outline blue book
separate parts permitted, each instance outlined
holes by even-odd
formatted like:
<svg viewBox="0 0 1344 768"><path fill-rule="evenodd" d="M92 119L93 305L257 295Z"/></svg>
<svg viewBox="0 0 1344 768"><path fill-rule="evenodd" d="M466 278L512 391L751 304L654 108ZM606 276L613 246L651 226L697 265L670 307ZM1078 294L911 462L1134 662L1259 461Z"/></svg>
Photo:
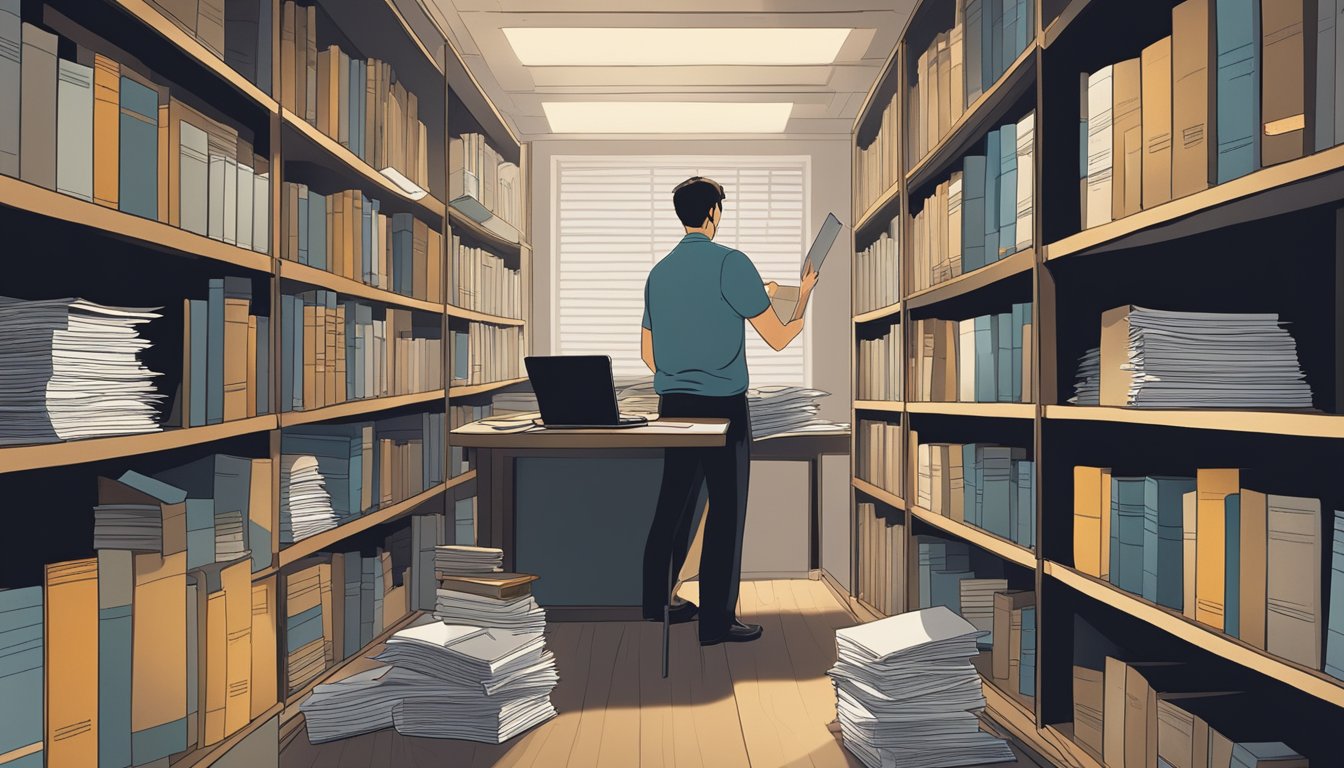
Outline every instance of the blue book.
<svg viewBox="0 0 1344 768"><path fill-rule="evenodd" d="M1336 511L1333 517L1333 532L1331 554L1330 600L1327 609L1327 637L1325 655L1324 671L1344 681L1344 512Z"/></svg>
<svg viewBox="0 0 1344 768"><path fill-rule="evenodd" d="M991 2L995 0L966 0L964 11L964 40L965 48L964 77L966 104L971 104L982 94L984 85L982 78L982 26L984 2Z"/></svg>
<svg viewBox="0 0 1344 768"><path fill-rule="evenodd" d="M1001 50L1002 6L1003 0L983 0L981 26L982 90L989 91L999 77L998 63L1001 58Z"/></svg>
<svg viewBox="0 0 1344 768"><path fill-rule="evenodd" d="M454 508L454 542L458 544L471 545L475 544L474 498L466 498L456 501Z"/></svg>
<svg viewBox="0 0 1344 768"><path fill-rule="evenodd" d="M322 608L320 604L288 618L286 624L286 643L287 653L292 654L305 646L323 638Z"/></svg>
<svg viewBox="0 0 1344 768"><path fill-rule="evenodd" d="M470 378L470 360L469 335L464 332L455 332L455 348L453 352L454 379L467 382Z"/></svg>
<svg viewBox="0 0 1344 768"><path fill-rule="evenodd" d="M381 571L377 558L361 558L361 572L360 609L358 614L360 618L360 630L359 635L361 648L368 645L377 633L374 627L374 603L375 573Z"/></svg>
<svg viewBox="0 0 1344 768"><path fill-rule="evenodd" d="M1013 402L1013 335L1013 319L1011 311L992 316L996 348L993 372L996 378L996 393L998 402ZM1020 374L1018 378L1020 389ZM1020 345L1020 332L1018 336Z"/></svg>
<svg viewBox="0 0 1344 768"><path fill-rule="evenodd" d="M1012 485L1012 448L997 446L986 446L980 449L982 465L980 480L981 506L981 528L1004 539L1012 540L1011 508L1015 501Z"/></svg>
<svg viewBox="0 0 1344 768"><path fill-rule="evenodd" d="M1241 529L1240 494L1228 494L1225 499L1225 571L1224 632L1231 637L1239 637L1240 623L1240 549Z"/></svg>
<svg viewBox="0 0 1344 768"><path fill-rule="evenodd" d="M976 444L963 444L962 449L963 487L963 513L965 522L971 525L980 526L980 519L979 488L981 467Z"/></svg>
<svg viewBox="0 0 1344 768"><path fill-rule="evenodd" d="M968 570L931 570L930 606L943 606L957 614L961 614L960 590L962 581L974 578L975 574Z"/></svg>
<svg viewBox="0 0 1344 768"><path fill-rule="evenodd" d="M378 277L377 272L381 254L378 253L377 235L381 213L381 202L376 199L369 199L372 207L369 213L369 251L370 255L367 282L371 284L377 284Z"/></svg>
<svg viewBox="0 0 1344 768"><path fill-rule="evenodd" d="M43 744L44 740L44 625L43 588L38 586L0 590L0 658L5 662L0 668L0 755L24 748L35 748L33 753L5 764L7 768L42 768L44 764Z"/></svg>
<svg viewBox="0 0 1344 768"><path fill-rule="evenodd" d="M326 270L328 265L326 236L327 228L327 198L310 190L308 198L308 232L307 239L309 264L315 267Z"/></svg>
<svg viewBox="0 0 1344 768"><path fill-rule="evenodd" d="M1216 112L1217 182L1223 183L1255 171L1259 167L1260 77L1260 51L1261 37L1259 0L1216 0Z"/></svg>
<svg viewBox="0 0 1344 768"><path fill-rule="evenodd" d="M1016 55L1021 49L1017 47L1020 4L1019 0L1002 0L1001 55L998 72L1001 76L1015 59Z"/></svg>
<svg viewBox="0 0 1344 768"><path fill-rule="evenodd" d="M1036 639L1037 635L1036 616L1036 610L1034 606L1022 608L1021 647L1021 654L1019 664L1019 693L1026 696L1035 696L1036 658Z"/></svg>
<svg viewBox="0 0 1344 768"><path fill-rule="evenodd" d="M1023 374L1023 344L1022 340L1030 304L1015 303L1012 308L1011 329L1011 394L1008 402L1024 402L1024 393L1022 388Z"/></svg>
<svg viewBox="0 0 1344 768"><path fill-rule="evenodd" d="M258 316L257 321L257 410L259 414L271 413L270 395L271 391L271 355L270 318L265 316Z"/></svg>
<svg viewBox="0 0 1344 768"><path fill-rule="evenodd" d="M971 155L964 158L963 164L962 205L962 263L963 273L972 271L984 266L988 263L984 250L984 239L986 210L985 205L985 189L986 157Z"/></svg>
<svg viewBox="0 0 1344 768"><path fill-rule="evenodd" d="M1144 503L1142 597L1151 602L1177 610L1183 610L1183 575L1184 571L1183 530L1183 495L1196 490L1194 478L1158 476L1145 477Z"/></svg>
<svg viewBox="0 0 1344 768"><path fill-rule="evenodd" d="M209 377L208 348L208 303L204 300L189 300L188 310L191 335L190 344L190 397L186 422L189 427L204 426L207 422L207 398Z"/></svg>
<svg viewBox="0 0 1344 768"><path fill-rule="evenodd" d="M1035 543L1036 511L1034 501L1034 461L1026 460L1021 460L1016 463L1016 469L1018 500L1018 525L1013 540L1018 544L1025 547L1034 549Z"/></svg>
<svg viewBox="0 0 1344 768"><path fill-rule="evenodd" d="M121 211L152 219L157 218L158 158L158 96L155 91L130 78L122 77L120 81L119 157L118 162L119 184L119 207Z"/></svg>
<svg viewBox="0 0 1344 768"><path fill-rule="evenodd" d="M208 287L207 326L208 340L206 424L220 423L223 418L224 358L224 280L221 278L209 279Z"/></svg>
<svg viewBox="0 0 1344 768"><path fill-rule="evenodd" d="M344 609L342 613L344 627L342 657L346 659L358 653L362 646L359 642L361 617L360 613L362 574L362 559L359 551L332 555L344 558L344 576L345 582L342 586L343 603Z"/></svg>
<svg viewBox="0 0 1344 768"><path fill-rule="evenodd" d="M187 556L187 570L194 570L216 562L215 513L213 498L188 498L186 502Z"/></svg>
<svg viewBox="0 0 1344 768"><path fill-rule="evenodd" d="M974 320L975 366L975 402L996 402L997 378L995 374L994 358L997 351L997 341L995 337L993 316L978 316Z"/></svg>
<svg viewBox="0 0 1344 768"><path fill-rule="evenodd" d="M362 200L361 213L361 260L362 280L368 284L374 284L375 280L374 270L373 237L373 227L375 219L373 217L375 201L361 195Z"/></svg>
<svg viewBox="0 0 1344 768"><path fill-rule="evenodd" d="M1002 164L1002 146L999 130L989 131L986 140L986 162L984 202L985 207L984 248L985 264L993 263L999 259L999 217L1001 208L1000 197L1000 179Z"/></svg>
<svg viewBox="0 0 1344 768"><path fill-rule="evenodd" d="M1017 241L1016 225L1017 187L1017 135L1015 123L1009 123L999 128L1000 160L999 193L998 197L999 249L995 260L1004 258L1014 252Z"/></svg>
<svg viewBox="0 0 1344 768"><path fill-rule="evenodd" d="M1306 759L1282 742L1245 742L1234 744L1231 757L1230 768L1268 768L1275 765L1285 764L1306 764Z"/></svg>
<svg viewBox="0 0 1344 768"><path fill-rule="evenodd" d="M1137 595L1142 593L1144 500L1146 477L1112 477L1112 512L1110 582L1119 588Z"/></svg>
<svg viewBox="0 0 1344 768"><path fill-rule="evenodd" d="M299 263L307 265L311 264L310 245L311 234L310 207L310 198L315 195L304 186L299 186L297 201L297 259Z"/></svg>

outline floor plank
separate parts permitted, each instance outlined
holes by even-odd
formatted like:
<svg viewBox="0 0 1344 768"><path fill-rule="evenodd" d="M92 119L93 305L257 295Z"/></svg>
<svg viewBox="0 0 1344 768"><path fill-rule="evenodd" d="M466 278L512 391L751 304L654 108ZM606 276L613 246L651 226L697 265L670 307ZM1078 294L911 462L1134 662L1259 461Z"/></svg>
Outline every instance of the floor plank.
<svg viewBox="0 0 1344 768"><path fill-rule="evenodd" d="M590 767L597 763L605 731L607 708L611 692L614 669L611 661L617 656L624 627L624 623L603 623L595 626L591 647L591 659L578 726L566 763L562 763L558 760L547 764Z"/></svg>
<svg viewBox="0 0 1344 768"><path fill-rule="evenodd" d="M647 662L657 667L658 659L650 659L646 662L642 657L640 639L641 623L631 622L619 625L622 631L612 673L611 687L606 705L605 726L596 764L600 768L625 768L639 764L640 756L639 678L641 665ZM572 759L571 764L578 765Z"/></svg>
<svg viewBox="0 0 1344 768"><path fill-rule="evenodd" d="M672 686L673 764L678 767L701 768L716 768L713 763L704 764L702 755L695 711L696 702L692 690L692 680L701 674L697 629L697 623L685 623L671 627L669 677Z"/></svg>
<svg viewBox="0 0 1344 768"><path fill-rule="evenodd" d="M639 734L640 744L639 765L643 768L672 768L675 764L671 682L661 676L662 633L660 625L643 621L638 632L640 647L639 686Z"/></svg>

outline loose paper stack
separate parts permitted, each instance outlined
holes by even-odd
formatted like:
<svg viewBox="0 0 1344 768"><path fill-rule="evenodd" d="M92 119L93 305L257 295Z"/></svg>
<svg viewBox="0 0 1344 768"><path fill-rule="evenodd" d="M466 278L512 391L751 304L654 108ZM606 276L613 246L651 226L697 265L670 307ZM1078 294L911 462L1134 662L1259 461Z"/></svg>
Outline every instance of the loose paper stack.
<svg viewBox="0 0 1344 768"><path fill-rule="evenodd" d="M162 551L163 511L159 504L101 504L94 507L94 549L119 549L137 551Z"/></svg>
<svg viewBox="0 0 1344 768"><path fill-rule="evenodd" d="M983 633L945 607L939 606L836 631L837 662L830 672L837 694L837 709L845 746L870 768L942 768L1010 761L1015 758L1005 742L981 730L976 711L985 705L979 676L969 660L977 654L976 641Z"/></svg>
<svg viewBox="0 0 1344 768"><path fill-rule="evenodd" d="M1100 365L1101 357L1099 347L1095 347L1086 351L1079 360L1076 376L1075 395L1068 400L1072 405L1085 406L1098 406L1100 401L1101 373Z"/></svg>
<svg viewBox="0 0 1344 768"><path fill-rule="evenodd" d="M159 431L157 405L162 396L155 393L152 379L160 374L148 370L137 356L152 345L139 335L138 327L162 316L153 309L135 309L104 306L81 299L29 301L0 297L0 399L0 444L40 443L85 438Z"/></svg>
<svg viewBox="0 0 1344 768"><path fill-rule="evenodd" d="M281 542L287 544L295 542L337 526L338 522L315 457L310 455L283 454L281 458ZM216 515L217 522L221 516Z"/></svg>
<svg viewBox="0 0 1344 768"><path fill-rule="evenodd" d="M437 600L434 617L447 624L496 627L519 633L539 633L545 630L545 612L530 594L504 600L441 588L437 590Z"/></svg>
<svg viewBox="0 0 1344 768"><path fill-rule="evenodd" d="M787 432L842 432L848 430L848 424L828 422L819 418L820 409L819 398L830 396L828 392L797 386L764 386L747 389L753 438L758 439ZM657 415L660 402L651 378L618 383L618 403L621 414L644 415Z"/></svg>
<svg viewBox="0 0 1344 768"><path fill-rule="evenodd" d="M502 549L459 545L440 545L435 548L435 571L444 574L459 574L490 573L502 571L503 554Z"/></svg>

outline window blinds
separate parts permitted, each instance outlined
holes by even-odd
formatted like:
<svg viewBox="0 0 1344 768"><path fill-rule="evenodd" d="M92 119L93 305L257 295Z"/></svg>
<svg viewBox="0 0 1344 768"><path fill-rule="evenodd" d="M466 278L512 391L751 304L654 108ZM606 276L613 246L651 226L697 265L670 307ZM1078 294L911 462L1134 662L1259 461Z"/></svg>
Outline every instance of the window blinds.
<svg viewBox="0 0 1344 768"><path fill-rule="evenodd" d="M649 270L685 236L672 205L672 189L687 178L700 174L722 183L727 196L723 221L715 241L741 250L751 259L764 279L796 286L801 258L807 244L807 157L715 158L712 164L703 164L703 158L670 157L636 158L559 157L556 161L557 190L555 232L557 263L555 344L559 354L610 354L617 379L648 376L640 357L640 324L643 308L643 290ZM771 350L751 327L747 328L747 356L752 386L806 383L806 333L782 352Z"/></svg>

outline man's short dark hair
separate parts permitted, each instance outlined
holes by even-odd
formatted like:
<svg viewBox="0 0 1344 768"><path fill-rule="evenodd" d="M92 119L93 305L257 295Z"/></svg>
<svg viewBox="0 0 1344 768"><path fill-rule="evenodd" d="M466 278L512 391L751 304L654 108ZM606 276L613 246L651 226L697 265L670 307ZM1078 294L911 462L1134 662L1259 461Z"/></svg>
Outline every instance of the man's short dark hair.
<svg viewBox="0 0 1344 768"><path fill-rule="evenodd" d="M720 184L708 178L696 176L688 179L674 188L673 199L675 210L680 221L687 227L698 228L704 225L712 210L726 198L723 188Z"/></svg>

